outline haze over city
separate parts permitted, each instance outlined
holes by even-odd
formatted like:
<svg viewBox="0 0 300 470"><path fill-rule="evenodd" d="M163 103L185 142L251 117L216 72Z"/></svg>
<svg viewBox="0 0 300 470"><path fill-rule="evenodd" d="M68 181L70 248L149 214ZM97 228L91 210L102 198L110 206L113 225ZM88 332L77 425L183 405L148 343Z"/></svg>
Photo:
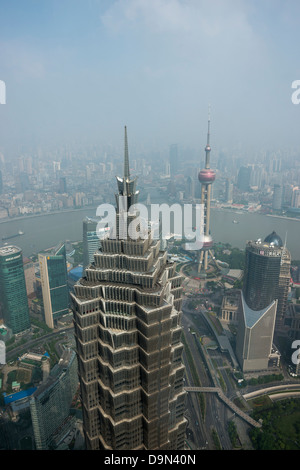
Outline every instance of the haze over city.
<svg viewBox="0 0 300 470"><path fill-rule="evenodd" d="M300 450L300 163L299 127L300 119L300 66L298 58L300 3L296 0L48 0L0 1L0 450L102 450L97 459L104 464L195 464L202 450ZM147 453L122 456L124 450L152 451Z"/></svg>
<svg viewBox="0 0 300 470"><path fill-rule="evenodd" d="M286 2L278 0L251 1L243 0L186 1L178 0L74 1L70 0L58 1L17 0L13 2L1 0L0 63L0 79L6 83L6 105L0 106L0 149L8 151L78 142L99 143L122 148L122 140L118 140L119 129L126 125L131 131L131 150L167 146L172 142L202 150L209 103L212 110L212 132L214 136L214 150L221 149L247 151L287 149L298 147L298 133L300 118L300 107L291 103L292 82L300 78L298 55L300 6L297 0Z"/></svg>

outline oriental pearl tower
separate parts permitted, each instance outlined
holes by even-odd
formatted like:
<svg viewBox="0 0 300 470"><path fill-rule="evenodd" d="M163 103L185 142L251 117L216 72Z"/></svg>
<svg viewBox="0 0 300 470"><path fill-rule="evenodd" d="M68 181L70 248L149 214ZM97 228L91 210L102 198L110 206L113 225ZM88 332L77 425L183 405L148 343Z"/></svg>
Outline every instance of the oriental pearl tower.
<svg viewBox="0 0 300 470"><path fill-rule="evenodd" d="M215 171L210 168L210 153L211 149L210 144L210 112L209 110L208 123L207 144L205 148L206 157L205 162L205 168L200 171L198 175L198 178L201 184L201 204L203 204L204 214L204 224L203 231L204 235L203 240L203 245L199 253L198 269L198 273L202 272L206 272L208 268L208 255L209 253L212 259L213 257L211 250L213 244L213 240L210 234L210 214L211 192L211 188L212 184L215 180L216 175Z"/></svg>

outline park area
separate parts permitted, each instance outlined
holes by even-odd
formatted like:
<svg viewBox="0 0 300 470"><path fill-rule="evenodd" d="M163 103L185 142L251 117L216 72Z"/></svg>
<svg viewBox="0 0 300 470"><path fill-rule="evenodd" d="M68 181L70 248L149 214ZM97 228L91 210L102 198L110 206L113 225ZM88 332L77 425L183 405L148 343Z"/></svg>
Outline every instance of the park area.
<svg viewBox="0 0 300 470"><path fill-rule="evenodd" d="M251 403L253 407L253 412L252 417L256 420L262 419L262 429L251 429L250 434L251 440L255 449L260 450L300 450L300 399L291 399L273 402L266 396L256 399Z"/></svg>

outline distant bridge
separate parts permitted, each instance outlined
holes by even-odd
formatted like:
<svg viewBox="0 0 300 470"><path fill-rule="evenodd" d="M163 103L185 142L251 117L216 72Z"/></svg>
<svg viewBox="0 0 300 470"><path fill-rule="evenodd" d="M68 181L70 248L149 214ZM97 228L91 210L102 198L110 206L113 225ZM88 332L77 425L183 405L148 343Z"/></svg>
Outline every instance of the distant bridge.
<svg viewBox="0 0 300 470"><path fill-rule="evenodd" d="M261 428L262 424L256 421L238 407L229 399L228 398L219 387L185 387L186 392L196 392L213 393L217 393L218 397L230 408L238 415L243 419L249 423L251 425L257 428Z"/></svg>

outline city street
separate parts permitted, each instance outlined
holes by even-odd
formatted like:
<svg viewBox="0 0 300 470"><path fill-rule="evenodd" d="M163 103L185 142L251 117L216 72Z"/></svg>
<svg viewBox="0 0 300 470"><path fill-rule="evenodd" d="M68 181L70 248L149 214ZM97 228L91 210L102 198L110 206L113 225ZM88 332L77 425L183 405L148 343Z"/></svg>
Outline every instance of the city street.
<svg viewBox="0 0 300 470"><path fill-rule="evenodd" d="M213 429L217 433L221 448L225 450L233 449L228 433L228 421L233 419L241 435L241 439L247 448L251 448L251 444L247 434L249 428L248 424L234 414L218 397L216 393L204 393L205 407L205 416L203 420L198 403L196 398L197 394L192 392L188 392L187 405L189 412L189 427L193 432L194 442L198 449L205 449L212 450L216 448L212 437ZM191 314L183 307L182 325L184 334L193 358L200 381L202 387L210 387L214 386L207 367L201 355L198 344L198 337L195 332L199 335L210 334L207 325L203 320L200 332L193 320L193 314ZM235 395L235 389L228 377L225 367L223 366L224 358L218 351L211 351L211 357L217 365L226 386L226 394L233 396ZM186 386L193 384L193 380L190 370L186 355L184 355L187 373L187 381ZM196 323L199 325L200 321Z"/></svg>

